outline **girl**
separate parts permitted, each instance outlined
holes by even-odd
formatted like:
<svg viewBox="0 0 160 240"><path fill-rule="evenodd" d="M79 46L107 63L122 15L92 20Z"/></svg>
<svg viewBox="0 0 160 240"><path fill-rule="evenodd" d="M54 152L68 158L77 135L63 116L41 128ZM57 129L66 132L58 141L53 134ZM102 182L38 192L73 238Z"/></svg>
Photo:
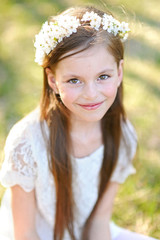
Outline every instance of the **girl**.
<svg viewBox="0 0 160 240"><path fill-rule="evenodd" d="M72 8L55 17L51 17L43 26L35 41L36 53L36 61L44 68L44 87L40 106L12 128L6 142L5 151L5 159L1 171L1 182L6 187L11 187L7 190L2 203L1 212L2 220L0 224L1 228L1 240L9 239L22 240L73 240L77 239L90 240L144 240L149 238L120 228L110 221L114 200L119 184L124 182L128 175L136 173L131 161L136 153L136 134L126 115L122 101L123 55L123 46L122 41L126 40L129 30L127 23L118 21L109 13L105 13L92 7L83 7L81 8Z"/></svg>

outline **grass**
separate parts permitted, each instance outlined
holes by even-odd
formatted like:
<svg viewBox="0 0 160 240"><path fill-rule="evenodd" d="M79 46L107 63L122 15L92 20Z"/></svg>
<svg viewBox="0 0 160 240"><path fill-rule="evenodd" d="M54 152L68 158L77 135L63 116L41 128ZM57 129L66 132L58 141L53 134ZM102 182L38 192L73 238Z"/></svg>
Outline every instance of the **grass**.
<svg viewBox="0 0 160 240"><path fill-rule="evenodd" d="M132 230L159 238L160 234L160 173L159 175L160 167L159 161L160 157L160 130L159 126L160 116L160 106L159 102L160 94L159 76L160 58L160 47L159 43L160 33L160 14L159 16L160 3L158 0L146 1L131 0L131 1L124 0L92 1L87 2L96 4L103 8L107 7L122 19L128 19L132 29L131 38L126 47L125 70L124 84L125 88L125 104L129 117L136 128L139 140L139 148L135 163L137 174L131 177L122 185L116 198L113 216L114 220L120 225ZM33 44L34 36L39 30L42 23L47 19L48 15L52 15L72 5L87 3L86 1L73 0L45 1L21 1L6 0L1 3L0 26L1 31L0 48L0 70L1 74L0 81L0 153L2 157L5 139L12 125L36 106L39 100L42 82L42 71L34 62L34 51ZM0 196L2 196L4 189L0 186Z"/></svg>

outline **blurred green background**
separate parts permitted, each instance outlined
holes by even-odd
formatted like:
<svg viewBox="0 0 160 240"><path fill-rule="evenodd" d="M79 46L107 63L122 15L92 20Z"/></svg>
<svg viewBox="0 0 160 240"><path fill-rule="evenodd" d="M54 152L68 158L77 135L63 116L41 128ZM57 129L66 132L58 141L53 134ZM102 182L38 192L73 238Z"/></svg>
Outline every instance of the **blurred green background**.
<svg viewBox="0 0 160 240"><path fill-rule="evenodd" d="M129 117L133 123L137 131L139 140L139 145L137 157L135 161L135 165L137 169L137 174L128 178L125 184L122 185L116 198L113 218L117 224L137 232L159 238L160 234L160 126L160 65L160 0L110 0L102 1L59 0L55 1L47 0L18 0L3 0L0 4L0 29L1 33L0 44L0 149L1 163L3 158L3 149L6 137L12 125L18 120L24 116L36 106L39 100L42 86L42 70L34 61L34 51L33 43L35 34L40 30L42 23L46 20L48 16L53 15L71 6L92 3L101 8L111 10L118 19L128 21L132 30L129 40L125 47L125 74L124 78L125 94L125 103ZM0 186L0 199L5 190Z"/></svg>

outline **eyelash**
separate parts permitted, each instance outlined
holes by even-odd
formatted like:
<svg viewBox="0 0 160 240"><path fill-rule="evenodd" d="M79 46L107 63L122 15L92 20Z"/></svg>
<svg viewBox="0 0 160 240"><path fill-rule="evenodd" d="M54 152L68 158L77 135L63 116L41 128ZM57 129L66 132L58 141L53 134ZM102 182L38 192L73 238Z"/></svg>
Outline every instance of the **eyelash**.
<svg viewBox="0 0 160 240"><path fill-rule="evenodd" d="M106 74L103 74L99 76L98 79L99 80L107 80L110 76ZM105 75L105 79L104 77ZM102 77L104 78L101 78ZM106 77L107 77L107 78L106 79Z"/></svg>
<svg viewBox="0 0 160 240"><path fill-rule="evenodd" d="M68 79L68 83L74 84L78 84L82 82L78 79L74 78L69 80ZM103 80L101 81L106 80L110 77L110 76L106 74L102 74L104 75L100 75L97 79L98 80ZM104 77L105 77L105 78L104 79ZM76 81L76 82L75 83L75 81Z"/></svg>
<svg viewBox="0 0 160 240"><path fill-rule="evenodd" d="M75 84L76 84L81 83L80 82L81 81L75 78L68 80L68 83ZM76 81L76 82L76 83L74 82L72 81ZM78 81L80 81L78 83L77 82Z"/></svg>

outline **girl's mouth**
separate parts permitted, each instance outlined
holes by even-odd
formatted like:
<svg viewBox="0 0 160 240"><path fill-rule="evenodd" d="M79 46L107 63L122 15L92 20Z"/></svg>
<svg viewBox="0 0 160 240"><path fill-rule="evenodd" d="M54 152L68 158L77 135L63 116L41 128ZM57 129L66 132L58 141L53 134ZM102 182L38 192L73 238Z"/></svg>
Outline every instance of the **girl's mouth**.
<svg viewBox="0 0 160 240"><path fill-rule="evenodd" d="M82 104L78 104L78 105L86 110L96 110L97 109L102 105L103 101L98 103Z"/></svg>

